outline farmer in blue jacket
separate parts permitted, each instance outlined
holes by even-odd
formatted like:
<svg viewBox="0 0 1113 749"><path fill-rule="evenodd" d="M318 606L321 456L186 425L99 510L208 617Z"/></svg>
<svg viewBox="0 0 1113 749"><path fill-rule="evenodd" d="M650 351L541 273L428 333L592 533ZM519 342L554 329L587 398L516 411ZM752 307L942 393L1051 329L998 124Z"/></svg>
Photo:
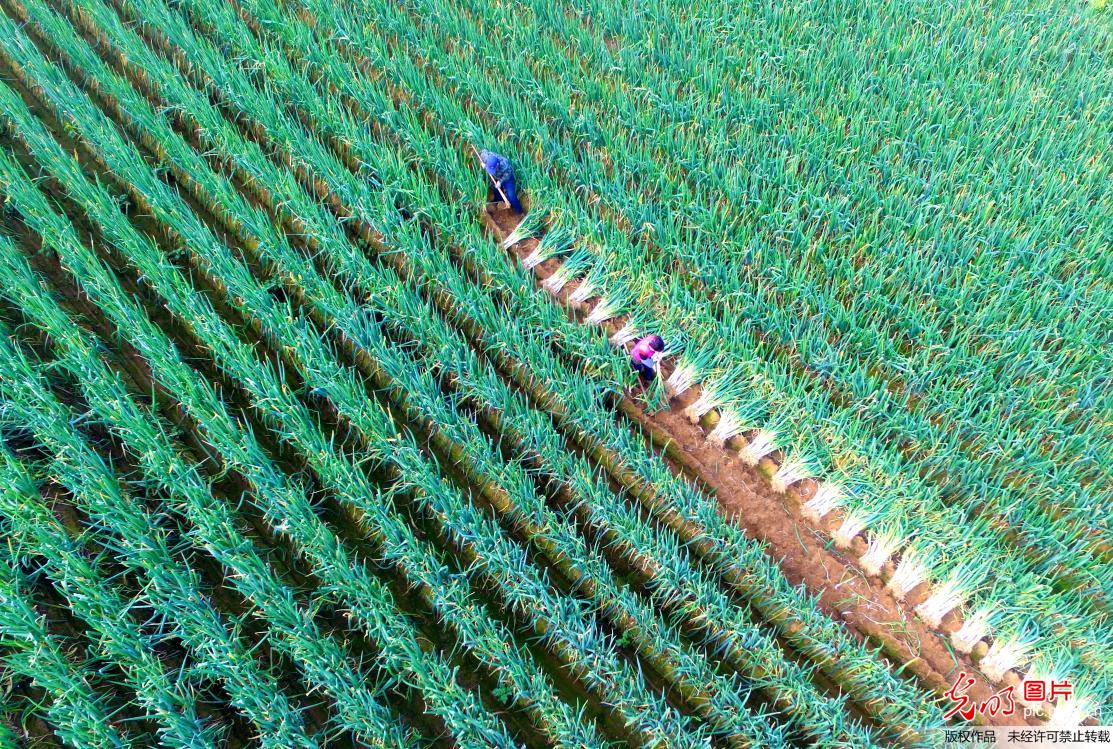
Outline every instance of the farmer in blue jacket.
<svg viewBox="0 0 1113 749"><path fill-rule="evenodd" d="M499 154L486 150L482 150L477 153L480 160L489 177L489 200L494 201L499 199L498 190L504 195L511 208L517 213L522 213L522 207L516 193L516 186L512 166L507 158Z"/></svg>

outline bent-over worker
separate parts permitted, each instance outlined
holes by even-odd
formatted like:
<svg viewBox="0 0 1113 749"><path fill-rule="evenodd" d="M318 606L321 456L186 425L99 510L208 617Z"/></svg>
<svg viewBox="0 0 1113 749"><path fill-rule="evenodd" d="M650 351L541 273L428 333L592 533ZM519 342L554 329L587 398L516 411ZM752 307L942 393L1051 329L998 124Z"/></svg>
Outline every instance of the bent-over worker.
<svg viewBox="0 0 1113 749"><path fill-rule="evenodd" d="M656 376L656 367L658 358L665 347L663 339L658 334L650 334L640 339L635 345L630 353L632 368L638 373L640 386L644 392L649 383L653 381Z"/></svg>
<svg viewBox="0 0 1113 749"><path fill-rule="evenodd" d="M489 178L489 200L495 201L500 199L499 190L514 212L521 214L523 209L517 195L515 180L512 167L509 160L504 156L488 150L482 150L477 154Z"/></svg>

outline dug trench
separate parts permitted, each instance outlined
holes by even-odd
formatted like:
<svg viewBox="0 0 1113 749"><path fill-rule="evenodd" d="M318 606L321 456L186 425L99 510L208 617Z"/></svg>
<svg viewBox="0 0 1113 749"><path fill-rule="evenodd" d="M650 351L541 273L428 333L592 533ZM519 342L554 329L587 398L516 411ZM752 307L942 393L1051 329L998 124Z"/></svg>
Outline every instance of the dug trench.
<svg viewBox="0 0 1113 749"><path fill-rule="evenodd" d="M698 397L698 386L671 401L668 408L653 412L642 401L626 395L617 405L615 417L636 425L675 473L695 480L716 499L724 514L740 525L749 537L764 543L766 552L777 561L788 581L818 595L817 605L823 613L844 624L853 633L881 649L898 673L912 675L937 694L944 694L963 671L976 680L967 694L975 701L983 700L1000 690L979 671L974 658L954 652L941 633L931 630L912 611L926 595L923 583L900 602L884 587L884 580L892 570L890 563L879 578L867 576L850 556L835 548L829 538L842 519L832 512L820 528L804 518L799 509L815 487L795 485L784 495L777 494L769 484L771 462L765 460L756 469L746 465L734 452L708 443L704 429L684 417L681 411ZM502 205L489 206L480 217L489 232L502 242L518 224L518 218ZM577 284L570 283L555 297L575 320L583 322L595 299L576 304L569 299ZM1019 704L1013 716L985 716L988 725L1042 724L1038 718L1024 718ZM538 286L561 266L554 257L533 268ZM508 251L523 260L537 247L537 238L518 243ZM602 324L607 336L618 331L626 321L621 316ZM943 622L942 630L949 633L956 621L953 612ZM1017 674L1008 673L1005 684L1017 683ZM672 369L665 361L661 374L665 378Z"/></svg>
<svg viewBox="0 0 1113 749"><path fill-rule="evenodd" d="M807 365L806 359L790 340L782 340L767 330L759 335L783 363L787 363L801 376L827 390L833 401L842 408L850 407L855 399L851 389ZM996 531L1032 564L1039 566L1046 562L1046 548L991 511L975 506L970 511L989 518ZM1099 610L1107 610L1109 603L1102 594L1092 590L1093 581L1086 579L1068 565L1053 564L1053 589L1063 593L1079 590L1091 591L1085 595ZM708 287L702 275L682 263L674 268L685 280L685 284L719 316L730 315L721 305L715 289ZM591 204L624 232L629 232L630 224L624 213L589 187L572 178ZM963 501L965 494L958 478L940 470L930 477L932 482L940 487L948 504ZM917 451L904 431L888 428L881 435L906 457L913 457ZM885 370L892 392L907 395L917 411L927 407L909 388L902 375ZM1009 482L1019 487L1038 479L1015 461L1013 465L1000 464L998 469L1009 474ZM660 202L660 194L641 185L635 180L625 183L628 190L642 194L642 201ZM586 137L580 132L566 127L557 116L552 125L571 143L581 143ZM525 60L539 80L549 80L549 66L537 66ZM976 439L968 433L962 443L962 449L970 456L976 451ZM613 178L613 162L605 149L592 154L607 166ZM938 426L945 418L935 410L925 414L931 423ZM607 119L608 112L586 104L593 117ZM896 342L907 353L912 342L902 335ZM490 122L490 117L481 106L472 111L482 120ZM430 69L429 73L441 86L450 84ZM461 55L475 52L452 46L445 48ZM1102 559L1107 559L1109 550L1105 544L1097 547ZM669 174L669 179L690 180L681 169L679 174ZM485 19L462 10L465 15L471 15L474 23L482 23ZM557 37L552 40L557 49L568 47ZM423 26L428 22L412 14L414 23ZM1046 507L1047 511L1059 518L1055 507ZM574 24L584 23L583 19L569 18ZM840 337L834 337L830 343L840 345ZM447 36L440 34L446 44L452 44ZM527 151L534 148L523 143L522 148ZM982 451L978 458L984 461L987 455ZM874 367L883 367L883 363L875 362Z"/></svg>

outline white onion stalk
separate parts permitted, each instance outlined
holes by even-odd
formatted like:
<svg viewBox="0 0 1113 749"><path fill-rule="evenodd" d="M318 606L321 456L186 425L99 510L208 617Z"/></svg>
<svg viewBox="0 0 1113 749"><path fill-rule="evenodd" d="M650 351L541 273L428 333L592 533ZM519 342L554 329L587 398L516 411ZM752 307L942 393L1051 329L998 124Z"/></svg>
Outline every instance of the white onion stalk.
<svg viewBox="0 0 1113 749"><path fill-rule="evenodd" d="M879 575L882 568L892 555L901 545L904 539L898 526L894 526L871 534L867 550L860 558L860 562L863 569L869 575Z"/></svg>
<svg viewBox="0 0 1113 749"><path fill-rule="evenodd" d="M910 591L928 578L928 568L921 560L921 555L917 549L910 549L903 554L892 577L886 586L898 600L903 600Z"/></svg>
<svg viewBox="0 0 1113 749"><path fill-rule="evenodd" d="M997 639L992 645L984 658L979 665L984 674L992 681L999 682L1006 672L1024 665L1030 658L1037 637L1029 631Z"/></svg>
<svg viewBox="0 0 1113 749"><path fill-rule="evenodd" d="M1054 727L1068 727L1079 726L1090 716L1094 714L1096 705L1095 700L1089 695L1081 692L1076 685L1070 699L1058 699L1052 712L1049 724Z"/></svg>
<svg viewBox="0 0 1113 749"><path fill-rule="evenodd" d="M719 421L707 437L712 444L723 448L728 440L749 428L747 422L734 407L726 407L721 412Z"/></svg>
<svg viewBox="0 0 1113 749"><path fill-rule="evenodd" d="M915 608L915 612L931 627L938 627L946 615L955 608L965 603L979 583L983 573L981 569L965 567L954 569L944 582L937 586L930 596Z"/></svg>
<svg viewBox="0 0 1113 749"><path fill-rule="evenodd" d="M543 287L551 293L555 295L559 294L568 283L574 278L574 271L567 261L552 274L542 283Z"/></svg>
<svg viewBox="0 0 1113 749"><path fill-rule="evenodd" d="M709 385L703 389L696 401L683 410L683 414L692 424L697 424L703 416L707 413L723 404L714 387Z"/></svg>
<svg viewBox="0 0 1113 749"><path fill-rule="evenodd" d="M619 330L611 336L609 340L612 346L617 347L621 347L635 339L638 334L637 328L631 323L627 323Z"/></svg>
<svg viewBox="0 0 1113 749"><path fill-rule="evenodd" d="M536 248L522 262L524 268L531 269L548 259L565 253L575 244L576 238L575 234L565 226L552 226L541 238ZM531 227L526 227L524 232L527 236L533 233ZM518 226L523 227L524 221Z"/></svg>
<svg viewBox="0 0 1113 749"><path fill-rule="evenodd" d="M543 239L533 251L521 261L523 266L526 270L531 270L547 260L559 254L562 250L555 248Z"/></svg>
<svg viewBox="0 0 1113 749"><path fill-rule="evenodd" d="M618 312L617 305L612 302L608 297L599 302L591 312L586 320L588 324L598 325L615 316Z"/></svg>
<svg viewBox="0 0 1113 749"><path fill-rule="evenodd" d="M666 383L667 388L675 396L679 396L689 389L701 379L696 366L688 362L681 360L668 379Z"/></svg>
<svg viewBox="0 0 1113 749"><path fill-rule="evenodd" d="M812 472L806 461L790 459L780 466L771 479L772 488L779 493L784 493L792 485L811 476Z"/></svg>
<svg viewBox="0 0 1113 749"><path fill-rule="evenodd" d="M528 212L499 246L505 251L520 242L537 235L542 228L548 212L540 209L535 209Z"/></svg>
<svg viewBox="0 0 1113 749"><path fill-rule="evenodd" d="M585 301L593 295L596 289L596 284L589 279L584 279L579 285L570 295L570 301L576 303L581 303Z"/></svg>
<svg viewBox="0 0 1113 749"><path fill-rule="evenodd" d="M955 650L964 654L969 654L977 644L988 636L991 630L998 611L996 603L989 602L976 609L971 615L965 617L960 629L950 635L951 642Z"/></svg>
<svg viewBox="0 0 1113 749"><path fill-rule="evenodd" d="M500 245L501 249L506 250L521 242L534 236L536 227L532 226L528 219L523 219L518 225L505 239ZM528 260L523 263L526 268L530 268L537 264L529 265ZM530 257L537 254L536 249Z"/></svg>
<svg viewBox="0 0 1113 749"><path fill-rule="evenodd" d="M540 244L533 252L522 261L523 267L528 270L533 268L539 265L550 257L543 249Z"/></svg>
<svg viewBox="0 0 1113 749"><path fill-rule="evenodd" d="M866 528L875 517L873 514L861 508L853 508L846 515L840 526L834 534L834 540L838 548L849 548L854 538Z"/></svg>
<svg viewBox="0 0 1113 749"><path fill-rule="evenodd" d="M777 449L776 440L776 435L769 431L761 430L754 437L750 442L739 451L739 456L747 465L754 466L758 464L762 458L771 453Z"/></svg>
<svg viewBox="0 0 1113 749"><path fill-rule="evenodd" d="M825 482L820 484L814 496L803 504L802 510L803 516L816 523L836 508L842 505L845 497L841 488L832 482Z"/></svg>

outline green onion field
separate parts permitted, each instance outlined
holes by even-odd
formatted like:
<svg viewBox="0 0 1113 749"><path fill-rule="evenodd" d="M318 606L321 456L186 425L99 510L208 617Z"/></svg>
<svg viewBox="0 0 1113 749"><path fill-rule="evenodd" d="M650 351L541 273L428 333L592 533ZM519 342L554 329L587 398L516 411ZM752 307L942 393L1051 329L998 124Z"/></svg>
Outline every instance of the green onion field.
<svg viewBox="0 0 1113 749"><path fill-rule="evenodd" d="M0 0L0 747L531 748L940 747L945 727L1113 725L1113 7L1084 0L818 0L808 3L634 0ZM491 201L477 148L509 157L525 212ZM665 339L656 379L639 385L629 351L652 333Z"/></svg>

